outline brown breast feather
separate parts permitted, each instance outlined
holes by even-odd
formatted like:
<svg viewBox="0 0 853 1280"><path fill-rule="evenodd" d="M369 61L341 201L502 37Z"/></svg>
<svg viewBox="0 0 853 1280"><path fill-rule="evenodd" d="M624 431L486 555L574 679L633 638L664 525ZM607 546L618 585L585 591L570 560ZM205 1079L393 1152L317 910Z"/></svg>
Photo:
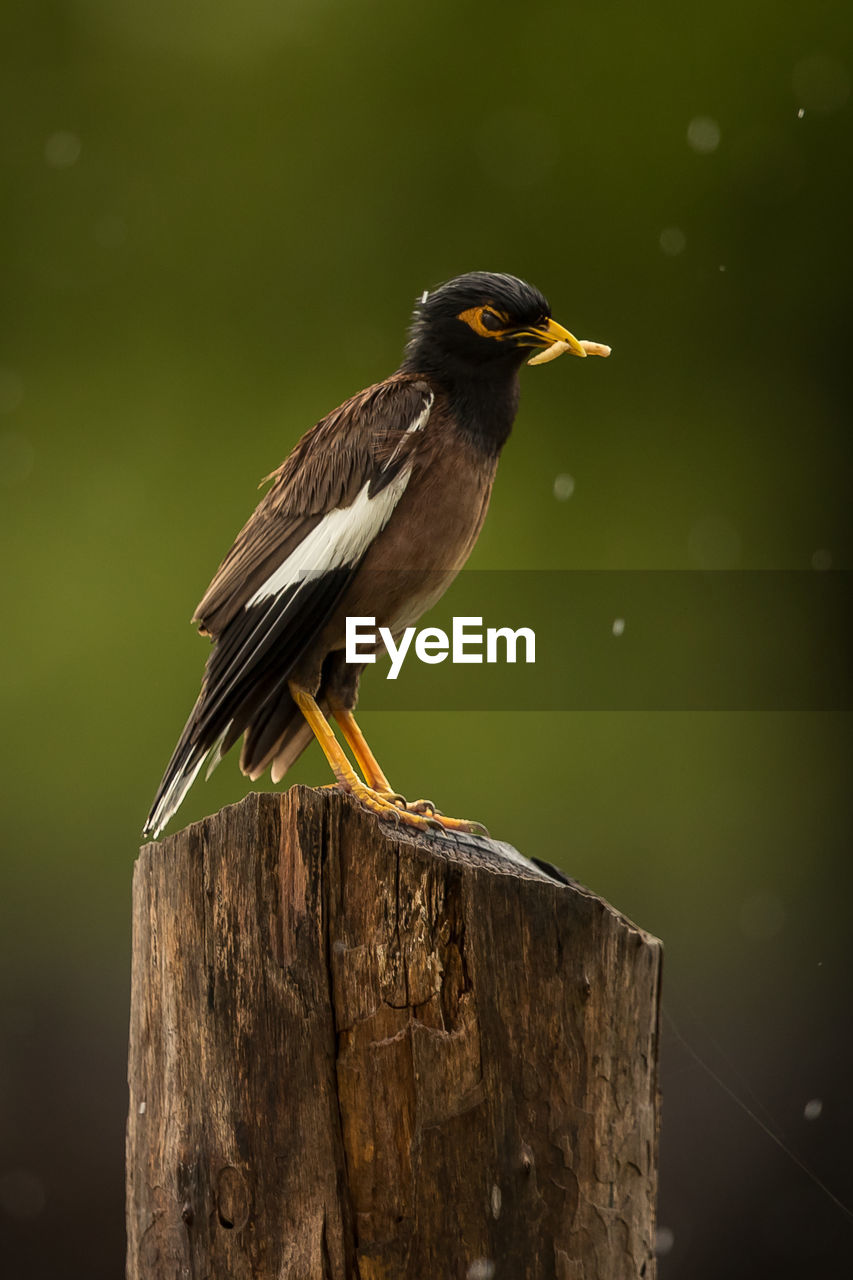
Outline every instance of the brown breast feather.
<svg viewBox="0 0 853 1280"><path fill-rule="evenodd" d="M387 626L396 634L419 619L444 593L470 555L486 516L498 461L496 456L485 453L459 433L439 391L430 414L429 424L414 455L411 479L380 536L376 538L341 603L306 654L306 667L321 660L329 651L344 648L346 616L374 616L378 626Z"/></svg>

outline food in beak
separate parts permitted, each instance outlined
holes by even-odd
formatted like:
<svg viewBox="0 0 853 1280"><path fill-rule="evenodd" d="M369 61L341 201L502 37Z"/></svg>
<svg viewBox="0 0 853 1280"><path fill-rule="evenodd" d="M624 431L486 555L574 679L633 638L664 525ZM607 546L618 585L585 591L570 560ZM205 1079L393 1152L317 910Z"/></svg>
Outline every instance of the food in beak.
<svg viewBox="0 0 853 1280"><path fill-rule="evenodd" d="M573 349L569 343L563 340L558 340L528 360L528 365L536 365L548 362ZM587 340L579 340L581 346L587 355L594 355L606 358L611 355L611 346Z"/></svg>

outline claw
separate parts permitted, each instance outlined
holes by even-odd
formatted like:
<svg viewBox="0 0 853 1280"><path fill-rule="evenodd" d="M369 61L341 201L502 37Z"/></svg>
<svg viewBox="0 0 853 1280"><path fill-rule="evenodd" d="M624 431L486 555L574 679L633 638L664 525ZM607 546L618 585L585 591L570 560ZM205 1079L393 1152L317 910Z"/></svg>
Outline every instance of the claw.
<svg viewBox="0 0 853 1280"><path fill-rule="evenodd" d="M404 797L393 791L369 749L349 710L342 707L331 708L368 781L359 778L339 744L326 718L312 693L292 680L287 683L291 694L327 758L337 780L337 786L354 796L366 809L386 821L423 830L439 829L472 831L486 831L480 825L438 815L432 802L420 801L413 806L407 804Z"/></svg>
<svg viewBox="0 0 853 1280"><path fill-rule="evenodd" d="M398 793L389 790L377 789L377 794L390 803L401 809L405 809L409 808L406 801L405 797Z"/></svg>
<svg viewBox="0 0 853 1280"><path fill-rule="evenodd" d="M422 816L429 824L432 829L443 831L459 831L488 837L489 833L486 827L480 823L463 819L458 819L446 816L438 809L432 801L425 799L421 799L413 802L403 801L404 810L410 814Z"/></svg>
<svg viewBox="0 0 853 1280"><path fill-rule="evenodd" d="M459 831L480 836L489 837L488 829L481 823L474 821L448 817L436 811L434 821L438 822L443 829L451 831Z"/></svg>
<svg viewBox="0 0 853 1280"><path fill-rule="evenodd" d="M484 825L477 822L449 817L441 813L431 801L422 799L411 803L398 793L370 788L360 781L351 785L336 783L326 785L330 788L347 791L355 797L363 806L382 820L398 826L408 826L419 830L448 831L459 831L488 837L489 833Z"/></svg>
<svg viewBox="0 0 853 1280"><path fill-rule="evenodd" d="M404 807L400 807L387 797L392 793L378 792L359 780L342 786L367 809L385 821L391 822L398 826L407 826L422 830L429 830L433 821L416 813L411 813Z"/></svg>
<svg viewBox="0 0 853 1280"><path fill-rule="evenodd" d="M407 804L409 811L432 816L436 816L439 812L432 801L425 799L421 799Z"/></svg>
<svg viewBox="0 0 853 1280"><path fill-rule="evenodd" d="M489 832L483 824L473 821L449 817L441 812L431 800L421 799L413 802L404 803L406 812L415 815L420 815L426 819L432 829L444 831L460 831L489 837Z"/></svg>

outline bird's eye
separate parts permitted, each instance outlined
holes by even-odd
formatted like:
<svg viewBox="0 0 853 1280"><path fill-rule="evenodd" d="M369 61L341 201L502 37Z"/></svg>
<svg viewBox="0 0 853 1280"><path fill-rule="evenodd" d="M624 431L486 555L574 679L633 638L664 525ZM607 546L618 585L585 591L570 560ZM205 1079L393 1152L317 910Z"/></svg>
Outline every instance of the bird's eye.
<svg viewBox="0 0 853 1280"><path fill-rule="evenodd" d="M501 339L505 330L509 324L509 320L506 315L489 307L475 307L460 312L457 318L465 323L477 334L482 337L488 337Z"/></svg>

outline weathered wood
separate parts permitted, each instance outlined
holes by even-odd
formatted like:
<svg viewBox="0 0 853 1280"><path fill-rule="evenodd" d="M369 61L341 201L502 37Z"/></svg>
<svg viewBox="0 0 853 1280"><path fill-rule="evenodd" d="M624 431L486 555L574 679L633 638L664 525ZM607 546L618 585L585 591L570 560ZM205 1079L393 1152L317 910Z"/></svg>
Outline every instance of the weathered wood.
<svg viewBox="0 0 853 1280"><path fill-rule="evenodd" d="M657 1135L656 1058L661 945L580 885L559 883L506 847L481 839L412 836L380 823L338 792L295 788L284 795L258 794L141 852L134 877L128 1143L129 1280L402 1280L488 1279L624 1280L654 1276L653 1233Z"/></svg>

